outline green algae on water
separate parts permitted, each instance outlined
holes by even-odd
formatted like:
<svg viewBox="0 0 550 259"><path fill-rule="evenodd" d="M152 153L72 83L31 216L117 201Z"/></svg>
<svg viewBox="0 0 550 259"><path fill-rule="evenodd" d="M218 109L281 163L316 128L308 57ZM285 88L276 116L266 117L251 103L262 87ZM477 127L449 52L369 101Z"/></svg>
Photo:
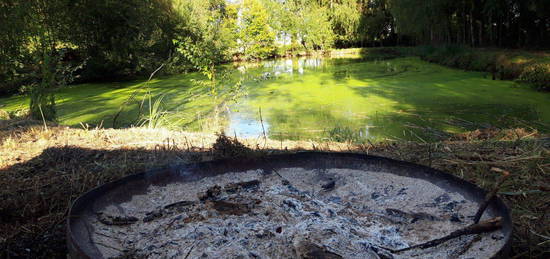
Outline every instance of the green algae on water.
<svg viewBox="0 0 550 259"><path fill-rule="evenodd" d="M237 63L220 67L223 74L214 91L200 82L207 79L197 73L192 73L155 79L149 82L137 81L118 83L74 85L60 90L56 96L60 123L75 126L82 122L110 127L114 116L124 104L117 127L136 125L140 114L139 107L148 104L142 100L148 92L156 96L163 96L163 107L168 113L166 117L167 127L192 131L222 131L244 137L259 137L265 132L271 139L349 141L353 142L374 141L386 139L399 139L429 141L443 138L449 134L480 128L493 127L502 128L517 127L532 128L544 132L550 132L550 95L521 86L511 81L492 80L488 73L463 71L425 62L415 57L375 61L346 58L334 59L308 58L266 61L255 63ZM15 110L28 104L25 97L14 97L0 100L6 110ZM131 102L125 103L136 90L136 98Z"/></svg>

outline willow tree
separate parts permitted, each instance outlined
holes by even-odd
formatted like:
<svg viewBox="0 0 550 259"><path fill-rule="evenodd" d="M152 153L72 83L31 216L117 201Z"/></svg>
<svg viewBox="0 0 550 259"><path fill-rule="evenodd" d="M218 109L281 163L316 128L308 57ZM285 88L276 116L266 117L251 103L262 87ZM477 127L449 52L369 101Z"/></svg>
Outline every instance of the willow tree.
<svg viewBox="0 0 550 259"><path fill-rule="evenodd" d="M329 15L335 37L335 43L337 47L350 47L356 45L359 41L358 29L360 24L361 16L360 8L361 4L356 0L344 0L338 1L330 0L325 2L324 6L326 6L330 9Z"/></svg>

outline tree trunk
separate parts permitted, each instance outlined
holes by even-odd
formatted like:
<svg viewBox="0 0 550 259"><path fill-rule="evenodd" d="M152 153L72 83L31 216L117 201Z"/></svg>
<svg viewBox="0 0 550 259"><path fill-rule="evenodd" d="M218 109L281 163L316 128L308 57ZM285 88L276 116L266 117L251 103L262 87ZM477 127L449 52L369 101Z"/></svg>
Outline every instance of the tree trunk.
<svg viewBox="0 0 550 259"><path fill-rule="evenodd" d="M491 11L491 13L489 15L489 39L490 45L494 45L495 43L493 37L493 11Z"/></svg>
<svg viewBox="0 0 550 259"><path fill-rule="evenodd" d="M470 28L471 46L474 47L475 45L475 38L474 27L473 10L473 6L472 4L472 9L470 9L470 16L469 14L470 22Z"/></svg>
<svg viewBox="0 0 550 259"><path fill-rule="evenodd" d="M483 46L483 25L482 20L479 20L478 22L479 28L478 35L479 33L478 40L479 46Z"/></svg>

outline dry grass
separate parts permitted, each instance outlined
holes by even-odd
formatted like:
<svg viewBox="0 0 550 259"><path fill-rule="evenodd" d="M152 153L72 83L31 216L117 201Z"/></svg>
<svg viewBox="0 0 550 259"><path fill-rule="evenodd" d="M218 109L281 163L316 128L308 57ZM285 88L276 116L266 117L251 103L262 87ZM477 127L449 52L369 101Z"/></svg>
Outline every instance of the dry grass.
<svg viewBox="0 0 550 259"><path fill-rule="evenodd" d="M550 140L546 139L533 139L531 133L513 133L518 137L511 141L497 141L487 138L479 141L473 136L488 136L476 133L455 137L453 141L424 144L411 142L401 143L384 143L372 145L356 145L341 143L316 143L305 141L299 142L263 140L264 138L241 140L210 135L159 130L135 129L118 130L98 129L74 129L49 125L47 131L40 122L18 121L4 121L0 126L0 183L2 187L0 194L0 257L64 258L66 251L64 235L64 218L70 203L82 193L105 182L161 165L202 161L223 157L262 155L300 150L313 150L368 153L417 163L448 171L488 189L499 175L490 171L490 167L498 167L512 172L512 177L503 185L500 195L512 209L515 227L513 246L513 256L528 258L547 258L550 253ZM507 132L496 136L511 136Z"/></svg>

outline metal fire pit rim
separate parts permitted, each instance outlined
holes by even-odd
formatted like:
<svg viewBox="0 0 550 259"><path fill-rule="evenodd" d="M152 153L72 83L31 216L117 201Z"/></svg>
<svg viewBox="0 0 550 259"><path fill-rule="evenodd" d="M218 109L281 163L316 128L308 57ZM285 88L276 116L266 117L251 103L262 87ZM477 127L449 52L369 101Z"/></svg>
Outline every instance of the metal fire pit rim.
<svg viewBox="0 0 550 259"><path fill-rule="evenodd" d="M329 152L299 151L299 152L283 154L276 154L245 159L238 161L234 158L221 159L201 162L185 163L169 166L163 166L151 169L141 170L137 173L126 176L98 186L88 191L77 198L71 205L67 214L66 225L67 231L66 233L69 258L91 258L81 246L74 234L71 227L74 221L78 220L78 213L85 209L89 201L92 201L96 198L120 185L129 183L135 181L146 179L148 175L172 171L183 168L201 168L221 164L233 163L250 164L255 165L259 162L271 159L281 160L290 159L323 157L344 158L355 159L367 161L377 161L381 164L388 163L407 168L414 169L425 172L439 178L463 184L463 188L477 196L485 197L487 191L473 183L452 174L426 166L379 156L346 152ZM512 221L512 216L508 207L499 197L495 197L491 202L503 216L503 228L508 231L504 238L506 240L505 245L491 258L508 258L511 247L512 236L513 232Z"/></svg>

